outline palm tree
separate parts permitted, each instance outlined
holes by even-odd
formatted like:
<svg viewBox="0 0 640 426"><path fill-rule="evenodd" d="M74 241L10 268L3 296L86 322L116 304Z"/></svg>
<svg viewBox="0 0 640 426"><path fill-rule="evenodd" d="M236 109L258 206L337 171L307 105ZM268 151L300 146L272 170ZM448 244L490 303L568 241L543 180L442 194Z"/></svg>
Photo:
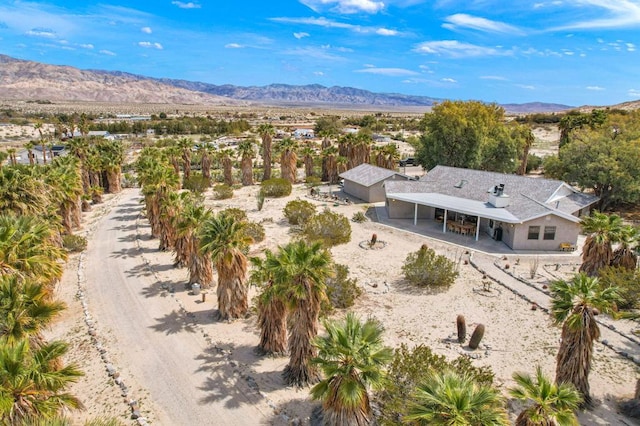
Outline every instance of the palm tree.
<svg viewBox="0 0 640 426"><path fill-rule="evenodd" d="M275 132L273 125L266 123L260 125L257 130L261 138L262 142L262 150L263 168L264 166L263 175L263 180L267 180L271 178L271 149L272 139Z"/></svg>
<svg viewBox="0 0 640 426"><path fill-rule="evenodd" d="M50 324L54 317L66 308L64 303L51 300L51 291L42 284L28 280L20 280L17 275L0 275L0 345L14 345L18 342L28 338L32 346L38 348L45 342L41 333L46 326Z"/></svg>
<svg viewBox="0 0 640 426"><path fill-rule="evenodd" d="M192 139L188 138L182 138L178 140L178 146L181 150L182 157L183 163L183 182L190 178L191 170L191 154L194 143Z"/></svg>
<svg viewBox="0 0 640 426"><path fill-rule="evenodd" d="M8 158L9 154L5 151L0 151L0 170L2 170L4 161Z"/></svg>
<svg viewBox="0 0 640 426"><path fill-rule="evenodd" d="M612 243L617 241L622 224L621 218L614 214L608 215L595 211L591 215L582 219L581 224L584 233L588 234L583 248L582 257L583 262L580 267L579 271L591 276L596 276L599 269L610 265L613 254Z"/></svg>
<svg viewBox="0 0 640 426"><path fill-rule="evenodd" d="M27 151L29 162L30 165L34 165L35 161L34 160L33 148L35 147L36 143L35 141L30 141L26 143L25 142L24 148L28 150Z"/></svg>
<svg viewBox="0 0 640 426"><path fill-rule="evenodd" d="M246 186L253 185L253 159L255 154L253 146L255 141L248 139L239 143L238 148L238 152L241 157L242 186Z"/></svg>
<svg viewBox="0 0 640 426"><path fill-rule="evenodd" d="M446 371L441 373L433 372L418 386L415 396L415 401L408 414L402 421L406 424L453 426L469 426L510 425L504 406L504 401L499 392L493 387L475 382L469 375L462 375L452 371Z"/></svg>
<svg viewBox="0 0 640 426"><path fill-rule="evenodd" d="M326 377L311 389L312 399L323 401L323 416L325 425L370 425L372 415L368 390L383 388L383 367L393 356L392 349L383 346L382 335L384 328L377 320L370 318L364 323L352 313L348 313L343 323L325 321L324 325L328 336L315 339L314 345L318 348L318 356L312 360L312 363L319 366Z"/></svg>
<svg viewBox="0 0 640 426"><path fill-rule="evenodd" d="M612 253L611 266L623 267L628 270L634 270L637 266L637 256L636 251L640 243L640 229L629 225L621 227L617 240L619 244L618 248Z"/></svg>
<svg viewBox="0 0 640 426"><path fill-rule="evenodd" d="M122 190L121 183L122 178L121 173L121 169L124 159L124 147L120 141L101 141L97 148L101 151L102 167L106 174L107 186L108 193L117 193Z"/></svg>
<svg viewBox="0 0 640 426"><path fill-rule="evenodd" d="M332 273L330 252L322 248L321 243L308 244L301 240L279 247L279 251L275 256L269 257L265 260L265 266L272 274L276 290L287 303L289 311L288 325L289 331L288 345L290 360L284 371L283 375L287 383L302 386L316 381L320 377L316 366L311 365L311 361L318 353L312 342L318 332L318 318L322 301L326 299L326 289L325 280Z"/></svg>
<svg viewBox="0 0 640 426"><path fill-rule="evenodd" d="M207 182L207 186L211 186L211 168L212 162L211 157L215 150L208 142L206 142L199 145L199 151L201 154L201 164L202 174L204 178L205 178Z"/></svg>
<svg viewBox="0 0 640 426"><path fill-rule="evenodd" d="M68 234L72 234L74 227L79 227L81 219L81 197L83 194L82 179L79 166L79 162L74 156L56 157L47 170L47 174L45 180L49 185L52 192L50 193L51 199L55 201L58 206L58 211L61 218L64 231Z"/></svg>
<svg viewBox="0 0 640 426"><path fill-rule="evenodd" d="M14 425L22 425L24 420L32 416L47 418L56 416L61 409L69 408L74 409L83 409L82 403L74 396L65 392L67 386L75 381L84 374L73 364L65 366L60 365L59 360L68 350L67 344L58 341L49 343L37 349L30 348L28 341L24 340L12 346L6 345L0 347L0 419L3 424Z"/></svg>
<svg viewBox="0 0 640 426"><path fill-rule="evenodd" d="M297 142L290 138L285 138L278 144L278 148L280 155L281 177L287 180L293 184L296 182L297 168L297 156L296 152Z"/></svg>
<svg viewBox="0 0 640 426"><path fill-rule="evenodd" d="M43 123L41 122L37 122L34 124L34 128L38 131L40 138L42 152L43 158L43 164L47 165L47 155L46 151L45 140L42 129L43 129Z"/></svg>
<svg viewBox="0 0 640 426"><path fill-rule="evenodd" d="M205 220L202 224L199 235L200 241L200 248L204 253L209 254L216 267L218 278L217 294L220 319L227 320L238 318L246 314L248 307L248 299L246 281L248 263L245 252L252 239L245 234L246 222L237 220L231 215L221 213Z"/></svg>
<svg viewBox="0 0 640 426"><path fill-rule="evenodd" d="M66 251L53 241L57 231L42 219L32 216L16 216L12 214L0 214L0 274L15 274L23 278L48 285L60 279L63 272L62 261L67 259Z"/></svg>
<svg viewBox="0 0 640 426"><path fill-rule="evenodd" d="M0 168L0 213L5 213L12 212L19 215L33 215L43 217L49 216L51 212L50 193L50 188L43 180L40 171L36 168L25 166L13 166Z"/></svg>
<svg viewBox="0 0 640 426"><path fill-rule="evenodd" d="M309 178L309 177L313 176L315 150L311 144L307 144L302 148L301 152L303 159L305 170L305 178Z"/></svg>
<svg viewBox="0 0 640 426"><path fill-rule="evenodd" d="M322 151L322 155L324 159L323 162L326 168L327 176L327 181L331 184L337 183L338 179L338 166L337 162L338 148L334 146L331 146Z"/></svg>
<svg viewBox="0 0 640 426"><path fill-rule="evenodd" d="M185 203L180 215L178 217L176 226L177 230L178 239L184 241L181 245L183 252L179 257L189 269L189 284L199 283L203 289L208 289L213 281L213 265L210 256L200 250L200 246L199 229L201 225L211 218L212 212L204 206L201 202L190 197Z"/></svg>
<svg viewBox="0 0 640 426"><path fill-rule="evenodd" d="M221 159L223 171L223 179L225 184L229 186L233 186L233 177L232 162L231 157L234 153L234 151L230 149L224 149L218 152Z"/></svg>
<svg viewBox="0 0 640 426"><path fill-rule="evenodd" d="M599 338L600 332L595 316L600 312L607 313L612 311L619 296L615 287L602 288L596 277L590 277L583 273L578 273L570 281L558 280L551 283L552 311L552 316L556 325L562 324L562 331L560 347L557 355L556 380L557 384L572 383L582 395L584 405L591 406L592 402L589 392L588 376L591 368L593 351L593 342Z"/></svg>
<svg viewBox="0 0 640 426"><path fill-rule="evenodd" d="M151 232L154 237L159 237L161 234L161 214L160 210L162 201L169 193L175 191L179 186L179 177L167 163L161 161L156 151L151 150L141 155L137 163L138 177L144 197L146 210L146 214L151 226Z"/></svg>
<svg viewBox="0 0 640 426"><path fill-rule="evenodd" d="M260 341L257 348L259 353L271 355L279 355L285 353L287 348L287 307L285 302L278 292L273 280L273 273L266 268L267 261L253 256L250 260L252 267L250 278L251 283L261 288L257 303L258 315L258 325L260 329ZM273 258L274 254L269 250L265 250L266 259ZM269 264L274 264L271 260Z"/></svg>
<svg viewBox="0 0 640 426"><path fill-rule="evenodd" d="M520 373L514 373L513 377L517 385L509 390L510 395L519 400L533 403L522 411L516 420L516 426L580 426L574 412L579 406L582 400L580 393L571 384L563 383L558 385L554 384L544 375L539 365L536 369L535 379L528 374Z"/></svg>

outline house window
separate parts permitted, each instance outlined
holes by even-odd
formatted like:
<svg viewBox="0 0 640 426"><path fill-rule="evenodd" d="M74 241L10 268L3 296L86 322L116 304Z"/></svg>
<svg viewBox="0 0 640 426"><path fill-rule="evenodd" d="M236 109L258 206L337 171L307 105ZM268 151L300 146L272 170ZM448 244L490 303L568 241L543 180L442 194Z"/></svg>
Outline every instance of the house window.
<svg viewBox="0 0 640 426"><path fill-rule="evenodd" d="M556 226L545 226L544 229L543 239L546 240L555 240Z"/></svg>
<svg viewBox="0 0 640 426"><path fill-rule="evenodd" d="M538 240L539 238L540 230L540 226L529 226L528 231L528 240Z"/></svg>

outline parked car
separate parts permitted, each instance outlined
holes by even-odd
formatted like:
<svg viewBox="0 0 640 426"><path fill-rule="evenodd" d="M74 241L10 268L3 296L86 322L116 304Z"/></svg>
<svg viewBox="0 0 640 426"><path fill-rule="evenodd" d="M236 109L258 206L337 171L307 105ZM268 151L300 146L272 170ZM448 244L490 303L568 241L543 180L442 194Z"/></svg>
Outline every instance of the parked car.
<svg viewBox="0 0 640 426"><path fill-rule="evenodd" d="M409 158L402 159L399 161L399 165L402 167L407 166L413 166L417 165L417 163L413 157L407 157Z"/></svg>

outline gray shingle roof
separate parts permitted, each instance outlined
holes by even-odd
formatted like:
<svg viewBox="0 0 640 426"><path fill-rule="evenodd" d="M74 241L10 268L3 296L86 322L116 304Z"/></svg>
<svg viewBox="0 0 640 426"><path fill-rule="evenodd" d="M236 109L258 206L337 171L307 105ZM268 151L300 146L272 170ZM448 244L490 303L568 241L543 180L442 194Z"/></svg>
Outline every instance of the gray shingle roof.
<svg viewBox="0 0 640 426"><path fill-rule="evenodd" d="M522 222L551 213L577 221L577 218L568 217L573 213L596 202L599 198L581 193L570 187L562 181L483 171L442 166L436 166L417 182L391 181L384 182L387 197L393 196L406 201L413 196L416 201L424 199L417 194L433 194L432 198L440 198L436 194L443 195L469 201L469 207L480 202L486 203L489 197L489 193L494 186L504 184L504 194L509 196L509 205L504 208L510 215ZM566 190L567 196L558 195ZM493 210L487 209L487 215ZM553 201L547 202L554 196Z"/></svg>
<svg viewBox="0 0 640 426"><path fill-rule="evenodd" d="M364 186L369 187L377 183L396 175L405 177L406 176L391 170L367 164L362 164L338 175L342 178Z"/></svg>

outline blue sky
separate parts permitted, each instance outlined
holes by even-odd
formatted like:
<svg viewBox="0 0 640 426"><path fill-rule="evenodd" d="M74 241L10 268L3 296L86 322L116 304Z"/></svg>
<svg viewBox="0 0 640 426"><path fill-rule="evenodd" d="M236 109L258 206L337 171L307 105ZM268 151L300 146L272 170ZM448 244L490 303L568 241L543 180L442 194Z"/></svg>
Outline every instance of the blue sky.
<svg viewBox="0 0 640 426"><path fill-rule="evenodd" d="M552 1L490 0L192 0L116 1L69 0L53 2L3 0L0 4L0 53L20 58L75 67L123 71L156 77L176 78L220 84L263 85L274 83L351 86L378 92L392 92L455 99L476 99L499 103L541 101L575 105L608 105L640 98L640 0L556 0Z"/></svg>

